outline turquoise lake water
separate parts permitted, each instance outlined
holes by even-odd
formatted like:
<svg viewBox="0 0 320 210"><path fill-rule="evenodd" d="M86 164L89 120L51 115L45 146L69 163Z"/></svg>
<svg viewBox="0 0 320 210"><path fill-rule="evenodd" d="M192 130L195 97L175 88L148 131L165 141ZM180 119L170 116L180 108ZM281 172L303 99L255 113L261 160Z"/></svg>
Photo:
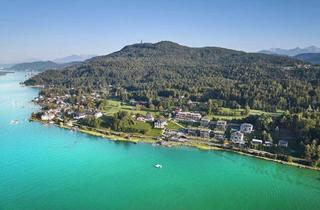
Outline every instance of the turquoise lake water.
<svg viewBox="0 0 320 210"><path fill-rule="evenodd" d="M190 148L166 148L143 144L117 143L79 133L27 121L31 112L39 108L30 102L37 94L39 90L25 87L20 87L18 83L24 79L24 74L17 73L0 76L0 209L74 209L78 210L83 209L175 209L253 209L257 210L264 209L320 209L320 172L300 169L227 152L217 151L202 151ZM163 169L156 169L152 166L157 162L163 165ZM18 125L10 125L10 120L20 120Z"/></svg>

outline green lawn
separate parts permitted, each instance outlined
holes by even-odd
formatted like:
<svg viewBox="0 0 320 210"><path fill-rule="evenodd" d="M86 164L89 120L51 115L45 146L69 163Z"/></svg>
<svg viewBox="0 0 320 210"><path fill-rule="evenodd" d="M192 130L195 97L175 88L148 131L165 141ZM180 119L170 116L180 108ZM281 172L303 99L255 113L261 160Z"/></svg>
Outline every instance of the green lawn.
<svg viewBox="0 0 320 210"><path fill-rule="evenodd" d="M169 122L168 120L168 125L166 126L168 129L177 130L183 128L183 126L179 124L178 125L175 121L171 120Z"/></svg>
<svg viewBox="0 0 320 210"><path fill-rule="evenodd" d="M246 115L242 115L242 111L243 113L244 109L236 109L226 108L222 108L222 111L227 114L225 115L219 115L215 114L206 116L210 119L214 118L224 120L240 120L247 117ZM260 110L250 110L249 116L250 115L260 115L264 114L274 116L278 116L283 114L285 112L281 110L277 110L276 112L267 112Z"/></svg>
<svg viewBox="0 0 320 210"><path fill-rule="evenodd" d="M129 128L140 129L144 129L148 131L143 135L145 135L155 137L160 136L161 134L161 129L159 129L153 128L153 123L145 122L135 121L135 124L128 126Z"/></svg>
<svg viewBox="0 0 320 210"><path fill-rule="evenodd" d="M120 111L126 111L131 113L132 114L140 114L145 115L149 112L153 114L154 116L158 116L159 114L159 112L155 110L146 109L142 110L136 110L136 107L134 106L129 105L125 104L121 104L121 102L120 101L112 100L108 100L108 105L104 107L102 111L103 111L105 115L107 115L111 116Z"/></svg>

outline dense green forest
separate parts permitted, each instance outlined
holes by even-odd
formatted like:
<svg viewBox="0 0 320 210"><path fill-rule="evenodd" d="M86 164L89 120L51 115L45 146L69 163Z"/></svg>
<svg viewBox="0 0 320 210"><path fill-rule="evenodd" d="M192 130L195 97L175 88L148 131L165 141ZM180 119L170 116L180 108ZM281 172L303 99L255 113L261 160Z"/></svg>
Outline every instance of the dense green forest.
<svg viewBox="0 0 320 210"><path fill-rule="evenodd" d="M214 47L192 48L166 41L153 44L136 44L125 47L119 51L105 56L95 57L79 65L68 67L61 71L47 71L33 77L24 83L28 85L43 85L68 88L101 89L108 91L112 90L125 99L131 98L148 101L163 98L185 98L204 102L215 99L225 107L235 108L248 106L254 109L271 110L280 109L301 112L310 106L314 109L320 108L320 68L289 57L244 52Z"/></svg>
<svg viewBox="0 0 320 210"><path fill-rule="evenodd" d="M299 54L295 56L295 58L308 62L312 63L313 64L320 64L320 53L305 53L303 54Z"/></svg>

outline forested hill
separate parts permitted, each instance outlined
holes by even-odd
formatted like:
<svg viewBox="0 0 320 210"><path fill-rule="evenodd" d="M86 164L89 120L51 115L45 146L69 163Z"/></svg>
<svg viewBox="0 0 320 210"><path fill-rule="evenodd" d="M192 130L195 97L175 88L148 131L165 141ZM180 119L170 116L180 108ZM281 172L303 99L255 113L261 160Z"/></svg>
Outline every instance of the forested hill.
<svg viewBox="0 0 320 210"><path fill-rule="evenodd" d="M295 58L308 62L312 63L313 64L320 64L320 53L306 53L304 54L300 54L295 56Z"/></svg>
<svg viewBox="0 0 320 210"><path fill-rule="evenodd" d="M218 99L228 106L233 104L248 105L255 108L268 109L276 107L281 108L296 106L306 106L305 98L317 102L313 103L318 106L319 101L314 94L320 92L317 81L320 77L319 70L315 67L307 64L302 61L287 57L254 53L248 53L221 48L212 47L192 48L180 45L172 42L165 41L153 44L146 43L127 46L117 52L104 56L95 57L78 66L73 66L66 68L62 71L46 71L26 81L26 85L51 85L69 87L84 87L99 88L114 85L126 89L130 96L137 95L154 98L164 95L163 92L168 91L175 97L183 95L196 100Z"/></svg>
<svg viewBox="0 0 320 210"><path fill-rule="evenodd" d="M57 63L50 61L35 61L37 62L33 62L21 63L17 64L10 67L10 70L19 71L33 70L34 71L44 71L49 69L53 70L62 69L69 66L74 65L79 63L80 62L62 63Z"/></svg>

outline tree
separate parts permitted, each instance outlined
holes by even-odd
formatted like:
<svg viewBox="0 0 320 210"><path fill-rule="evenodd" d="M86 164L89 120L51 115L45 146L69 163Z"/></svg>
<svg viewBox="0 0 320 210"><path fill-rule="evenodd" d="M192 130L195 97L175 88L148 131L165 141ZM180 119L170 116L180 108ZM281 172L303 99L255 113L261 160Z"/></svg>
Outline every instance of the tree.
<svg viewBox="0 0 320 210"><path fill-rule="evenodd" d="M244 113L244 115L248 116L250 113L250 106L247 105L245 108Z"/></svg>
<svg viewBox="0 0 320 210"><path fill-rule="evenodd" d="M104 100L100 101L98 108L99 106L99 109L102 109L109 105L109 101L106 99L102 99Z"/></svg>
<svg viewBox="0 0 320 210"><path fill-rule="evenodd" d="M311 160L312 156L312 149L310 145L308 144L306 145L305 146L304 151L304 155L307 160Z"/></svg>
<svg viewBox="0 0 320 210"><path fill-rule="evenodd" d="M80 120L79 123L87 126L95 128L99 128L100 127L102 122L100 118L96 118L92 116L85 118Z"/></svg>
<svg viewBox="0 0 320 210"><path fill-rule="evenodd" d="M316 155L316 160L319 161L320 161L320 145L318 145Z"/></svg>
<svg viewBox="0 0 320 210"><path fill-rule="evenodd" d="M268 133L267 136L267 141L273 142L273 139L270 133Z"/></svg>
<svg viewBox="0 0 320 210"><path fill-rule="evenodd" d="M141 110L141 105L140 104L136 104L136 110L139 111Z"/></svg>

